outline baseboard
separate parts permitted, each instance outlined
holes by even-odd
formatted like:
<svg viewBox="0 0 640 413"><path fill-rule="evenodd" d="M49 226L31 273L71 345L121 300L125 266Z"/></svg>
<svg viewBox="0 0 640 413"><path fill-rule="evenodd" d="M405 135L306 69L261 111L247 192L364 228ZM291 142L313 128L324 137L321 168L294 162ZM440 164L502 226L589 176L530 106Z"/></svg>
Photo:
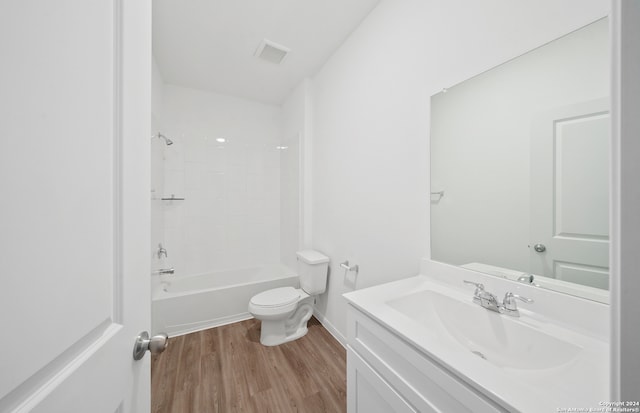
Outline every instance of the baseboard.
<svg viewBox="0 0 640 413"><path fill-rule="evenodd" d="M170 337L175 337L193 333L199 331L217 327L242 321L253 318L250 313L243 313L232 316L185 325L171 326L166 327L167 332ZM345 348L347 344L346 337L337 330L324 314L320 313L317 309L314 308L313 314L328 332Z"/></svg>
<svg viewBox="0 0 640 413"><path fill-rule="evenodd" d="M314 307L314 315L323 326L342 346L346 348L347 344L346 337L337 330L326 317L325 315L321 313Z"/></svg>
<svg viewBox="0 0 640 413"><path fill-rule="evenodd" d="M190 324L186 324L166 327L167 333L170 337L175 337L192 333L204 330L238 322L253 318L253 316L249 313L242 313L236 315Z"/></svg>

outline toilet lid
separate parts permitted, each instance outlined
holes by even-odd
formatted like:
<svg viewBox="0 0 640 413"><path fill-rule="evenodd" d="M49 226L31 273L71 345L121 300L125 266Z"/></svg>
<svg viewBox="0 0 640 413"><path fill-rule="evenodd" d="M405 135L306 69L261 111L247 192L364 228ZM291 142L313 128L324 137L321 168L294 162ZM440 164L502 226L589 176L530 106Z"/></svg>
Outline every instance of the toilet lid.
<svg viewBox="0 0 640 413"><path fill-rule="evenodd" d="M257 306L268 307L275 307L288 305L298 300L300 296L300 293L292 287L282 287L265 291L256 295L251 299L251 303Z"/></svg>

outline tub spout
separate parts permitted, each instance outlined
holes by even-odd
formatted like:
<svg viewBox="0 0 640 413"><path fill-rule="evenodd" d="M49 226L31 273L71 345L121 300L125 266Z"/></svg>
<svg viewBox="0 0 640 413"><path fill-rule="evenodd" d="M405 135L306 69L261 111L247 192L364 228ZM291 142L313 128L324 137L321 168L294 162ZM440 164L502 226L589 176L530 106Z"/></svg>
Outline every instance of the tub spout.
<svg viewBox="0 0 640 413"><path fill-rule="evenodd" d="M166 269L160 269L154 272L154 274L161 275L173 275L175 271L174 268L170 268Z"/></svg>

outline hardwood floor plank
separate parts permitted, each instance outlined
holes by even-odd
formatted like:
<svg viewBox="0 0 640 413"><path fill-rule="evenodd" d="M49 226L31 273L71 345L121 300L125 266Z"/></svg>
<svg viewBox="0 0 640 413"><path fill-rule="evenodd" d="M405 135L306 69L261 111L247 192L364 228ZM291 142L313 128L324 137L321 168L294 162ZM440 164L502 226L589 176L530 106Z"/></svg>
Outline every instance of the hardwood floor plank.
<svg viewBox="0 0 640 413"><path fill-rule="evenodd" d="M327 390L323 390L312 395L306 397L299 405L298 411L308 413L330 413L335 412L340 410L336 410L336 404Z"/></svg>
<svg viewBox="0 0 640 413"><path fill-rule="evenodd" d="M250 330L255 330L257 326L253 323L247 323L243 323L241 350L242 357L240 361L240 368L243 372L248 389L250 397L258 393L262 392L271 388L271 381L268 370L264 368L265 364L268 359L265 348L259 342L259 338L257 343L249 340Z"/></svg>
<svg viewBox="0 0 640 413"><path fill-rule="evenodd" d="M173 397L176 392L176 383L177 373L184 342L184 336L171 338L171 344L166 351L158 355L152 355L152 363L151 370L152 374L151 383L151 389L152 411L163 412L170 412L173 401Z"/></svg>
<svg viewBox="0 0 640 413"><path fill-rule="evenodd" d="M220 374L220 357L216 352L204 355L201 360L201 372L202 376L200 385L198 389L200 405L203 412L212 412L210 413L223 412L220 408L220 399L222 383L222 377Z"/></svg>
<svg viewBox="0 0 640 413"><path fill-rule="evenodd" d="M314 370L317 366L313 363L309 363L309 354L304 352L300 352L300 348L307 348L306 343L310 340L304 340L308 337L299 338L300 343L287 343L281 346L282 356L288 365L289 369L284 373L285 377L295 378L294 382L296 387L300 387L300 394L294 393L292 395L297 398L303 399L310 395L317 393L320 388L314 380ZM288 383L292 380L285 380Z"/></svg>
<svg viewBox="0 0 640 413"><path fill-rule="evenodd" d="M202 357L204 357L216 351L215 340L216 342L217 333L215 329L208 329L200 332L199 337L200 335L201 348L200 353Z"/></svg>
<svg viewBox="0 0 640 413"><path fill-rule="evenodd" d="M346 412L346 351L324 328L316 319L312 318L308 324L309 332L305 337L279 346L267 347L259 344L260 322L254 319L172 338L168 350L152 358L152 413L231 413L235 412L314 413L318 412L333 413Z"/></svg>
<svg viewBox="0 0 640 413"><path fill-rule="evenodd" d="M280 386L276 385L276 386L252 396L251 401L251 407L249 411L254 412L285 413L295 413L299 412L292 400L287 395Z"/></svg>
<svg viewBox="0 0 640 413"><path fill-rule="evenodd" d="M235 329L230 325L219 327L220 331L219 342L218 341L221 366L220 374L222 379L221 407L224 411L235 412L242 411L243 404L242 400L247 397L247 393L246 386L242 379L242 372L236 367L236 362L241 356L238 355L238 345L235 332L239 326Z"/></svg>
<svg viewBox="0 0 640 413"><path fill-rule="evenodd" d="M192 337L189 337L190 335L183 336L183 344L178 363L178 367L176 373L176 389L178 392L182 390L187 390L189 391L198 386L200 382L200 351L201 347L200 342L200 335Z"/></svg>

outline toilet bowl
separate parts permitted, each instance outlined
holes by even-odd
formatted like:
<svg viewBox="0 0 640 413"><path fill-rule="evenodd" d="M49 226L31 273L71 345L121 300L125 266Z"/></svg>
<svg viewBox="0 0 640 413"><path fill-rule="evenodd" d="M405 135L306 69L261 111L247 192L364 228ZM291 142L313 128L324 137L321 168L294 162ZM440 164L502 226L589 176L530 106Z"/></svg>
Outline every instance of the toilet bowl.
<svg viewBox="0 0 640 413"><path fill-rule="evenodd" d="M252 298L249 304L249 312L257 319L262 320L260 341L263 345L270 346L278 345L304 336L307 332L307 323L313 312L313 298L302 290L291 287L283 287L265 291L258 294Z"/></svg>
<svg viewBox="0 0 640 413"><path fill-rule="evenodd" d="M261 321L261 329L260 342L266 346L273 346L285 343L303 337L307 332L307 323L313 313L314 295L323 293L326 289L327 274L329 258L314 250L297 251L298 273L301 288L284 287L267 290L252 297L249 303L248 310L255 318Z"/></svg>

